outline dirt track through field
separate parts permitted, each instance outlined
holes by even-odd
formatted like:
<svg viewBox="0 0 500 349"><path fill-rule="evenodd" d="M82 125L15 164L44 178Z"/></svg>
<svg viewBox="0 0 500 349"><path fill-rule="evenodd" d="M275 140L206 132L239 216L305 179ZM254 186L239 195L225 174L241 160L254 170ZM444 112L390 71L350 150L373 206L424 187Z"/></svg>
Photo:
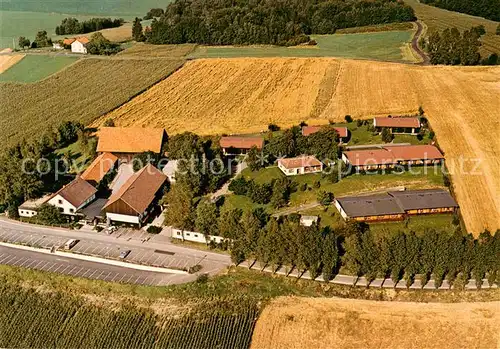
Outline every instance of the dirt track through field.
<svg viewBox="0 0 500 349"><path fill-rule="evenodd" d="M146 126L165 127L169 133L190 131L202 134L259 132L272 122L286 128L306 120L310 124L325 124L328 120L342 121L347 113L357 118L415 113L421 105L425 110L449 165L453 170L452 177L455 192L468 230L477 234L486 228L493 231L500 227L500 143L498 139L500 100L500 67L467 67L413 66L401 64L324 58L263 58L259 59L206 59L191 61L170 77L96 122L96 126L111 116L119 126ZM478 172L458 171L456 165L465 158L470 171L476 158L479 162Z"/></svg>
<svg viewBox="0 0 500 349"><path fill-rule="evenodd" d="M352 299L326 298L288 298L283 297L275 300L265 308L258 320L252 338L251 349L300 349L309 348L314 349L347 348L406 348L496 348L500 345L498 327L500 320L500 302L480 303L458 303L452 304L368 301Z"/></svg>

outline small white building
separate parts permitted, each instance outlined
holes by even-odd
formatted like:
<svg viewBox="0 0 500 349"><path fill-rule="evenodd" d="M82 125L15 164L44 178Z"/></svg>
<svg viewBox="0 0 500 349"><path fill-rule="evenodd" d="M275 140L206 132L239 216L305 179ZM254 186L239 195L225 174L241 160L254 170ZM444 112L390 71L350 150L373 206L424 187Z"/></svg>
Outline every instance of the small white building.
<svg viewBox="0 0 500 349"><path fill-rule="evenodd" d="M89 39L85 37L81 37L76 39L71 43L71 52L75 53L79 53L86 54L87 52L87 44L89 43Z"/></svg>
<svg viewBox="0 0 500 349"><path fill-rule="evenodd" d="M187 231L179 229L172 228L171 233L171 237L180 240L207 244L213 241L216 243L220 243L227 239L220 236L214 236L210 235L206 237L204 234L197 232Z"/></svg>
<svg viewBox="0 0 500 349"><path fill-rule="evenodd" d="M78 210L84 207L95 199L97 190L89 183L78 176L78 177L55 193L47 202L51 205L56 206L60 211L63 214L74 216Z"/></svg>
<svg viewBox="0 0 500 349"><path fill-rule="evenodd" d="M61 43L57 42L54 42L53 44L53 48L57 50L61 50L64 49L64 48Z"/></svg>
<svg viewBox="0 0 500 349"><path fill-rule="evenodd" d="M308 227L314 225L312 224L317 224L319 217L317 216L310 216L302 215L300 218L300 224Z"/></svg>
<svg viewBox="0 0 500 349"><path fill-rule="evenodd" d="M28 217L26 218L32 217L36 215L40 206L45 203L51 198L52 194L48 194L38 199L28 200L26 201L18 207L18 213L20 217Z"/></svg>
<svg viewBox="0 0 500 349"><path fill-rule="evenodd" d="M283 173L288 176L298 175L312 173L317 173L323 171L323 163L313 156L298 156L300 157L279 159L278 162L278 166Z"/></svg>
<svg viewBox="0 0 500 349"><path fill-rule="evenodd" d="M169 160L167 164L163 167L162 171L165 176L167 176L168 179L170 183L174 183L176 181L175 176L176 171L177 173L178 165L178 161L176 160Z"/></svg>

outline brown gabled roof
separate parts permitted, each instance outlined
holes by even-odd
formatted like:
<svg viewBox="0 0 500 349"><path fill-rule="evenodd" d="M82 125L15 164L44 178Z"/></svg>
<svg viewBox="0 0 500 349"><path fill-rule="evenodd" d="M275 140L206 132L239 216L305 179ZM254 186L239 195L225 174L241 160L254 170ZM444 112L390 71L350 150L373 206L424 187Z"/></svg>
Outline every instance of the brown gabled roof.
<svg viewBox="0 0 500 349"><path fill-rule="evenodd" d="M86 37L78 37L80 38L76 38L75 41L77 41L85 45L85 44L89 43L90 40Z"/></svg>
<svg viewBox="0 0 500 349"><path fill-rule="evenodd" d="M165 130L161 128L132 128L110 127L102 127L98 132L98 138L97 152L128 153L140 153L148 151L152 151L160 154L165 133Z"/></svg>
<svg viewBox="0 0 500 349"><path fill-rule="evenodd" d="M385 146L380 148L372 149L357 150L345 151L344 154L352 165L357 166L384 165L391 164L395 164L401 161L430 160L440 160L444 158L443 154L435 146L427 145L411 145L409 146Z"/></svg>
<svg viewBox="0 0 500 349"><path fill-rule="evenodd" d="M418 118L414 117L375 117L374 120L374 126L379 127L387 127L408 128L416 128L420 127L420 123Z"/></svg>
<svg viewBox="0 0 500 349"><path fill-rule="evenodd" d="M103 178L114 166L118 159L114 154L108 152L104 152L95 159L89 166L81 175L82 178L87 181L95 181L96 183L100 182Z"/></svg>
<svg viewBox="0 0 500 349"><path fill-rule="evenodd" d="M360 217L386 215L404 214L405 212L399 205L396 199L386 194L381 194L377 195L343 197L336 199L343 209L347 216L352 217Z"/></svg>
<svg viewBox="0 0 500 349"><path fill-rule="evenodd" d="M303 126L302 128L302 132L303 136L308 136L319 131L323 126ZM347 138L348 136L348 131L347 127L333 127L337 132L340 138Z"/></svg>
<svg viewBox="0 0 500 349"><path fill-rule="evenodd" d="M259 149L263 149L264 139L261 137L253 137L231 136L221 137L220 142L220 147L223 148L249 149L254 146Z"/></svg>
<svg viewBox="0 0 500 349"><path fill-rule="evenodd" d="M68 184L64 186L57 192L52 197L59 195L69 202L75 207L79 207L97 192L96 188L95 188L90 184L79 176L72 181Z"/></svg>
<svg viewBox="0 0 500 349"><path fill-rule="evenodd" d="M156 194L168 178L160 172L157 168L150 164L149 164L131 176L116 193L112 194L103 209L104 210L116 201L121 200L136 212L141 215L154 199Z"/></svg>
<svg viewBox="0 0 500 349"><path fill-rule="evenodd" d="M75 38L67 38L63 40L63 44L66 45L71 45L75 40Z"/></svg>
<svg viewBox="0 0 500 349"><path fill-rule="evenodd" d="M278 163L288 169L292 169L313 166L321 166L321 163L316 157L312 156L301 156L299 157L278 159Z"/></svg>

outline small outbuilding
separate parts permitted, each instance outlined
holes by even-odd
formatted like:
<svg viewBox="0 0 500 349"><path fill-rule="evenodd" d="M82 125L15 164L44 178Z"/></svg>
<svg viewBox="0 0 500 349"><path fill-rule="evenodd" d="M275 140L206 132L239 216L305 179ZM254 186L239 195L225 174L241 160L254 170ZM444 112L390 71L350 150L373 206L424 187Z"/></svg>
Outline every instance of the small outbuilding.
<svg viewBox="0 0 500 349"><path fill-rule="evenodd" d="M47 202L52 196L52 194L47 194L40 198L25 201L25 202L21 204L18 208L18 213L20 217L27 217L27 218L35 216L38 212L39 207L43 204Z"/></svg>
<svg viewBox="0 0 500 349"><path fill-rule="evenodd" d="M220 146L222 150L225 155L234 155L247 154L249 150L253 147L255 147L259 150L263 148L264 144L264 140L262 137L250 136L227 136L225 137L221 137L220 142Z"/></svg>
<svg viewBox="0 0 500 349"><path fill-rule="evenodd" d="M405 134L416 135L419 133L421 125L419 118L415 117L377 117L373 119L373 124L375 131L380 133L383 129L387 129L393 134Z"/></svg>
<svg viewBox="0 0 500 349"><path fill-rule="evenodd" d="M339 144L343 144L348 142L349 136L349 132L347 128L348 127L333 127L337 133L339 137ZM303 126L302 129L302 135L304 136L308 136L317 132L324 126Z"/></svg>
<svg viewBox="0 0 500 349"><path fill-rule="evenodd" d="M301 215L300 220L300 224L308 227L318 223L320 217L316 216Z"/></svg>
<svg viewBox="0 0 500 349"><path fill-rule="evenodd" d="M315 156L308 155L298 156L300 157L278 159L278 167L285 175L289 176L306 174L311 173L317 173L323 171L323 166L322 162L318 160Z"/></svg>

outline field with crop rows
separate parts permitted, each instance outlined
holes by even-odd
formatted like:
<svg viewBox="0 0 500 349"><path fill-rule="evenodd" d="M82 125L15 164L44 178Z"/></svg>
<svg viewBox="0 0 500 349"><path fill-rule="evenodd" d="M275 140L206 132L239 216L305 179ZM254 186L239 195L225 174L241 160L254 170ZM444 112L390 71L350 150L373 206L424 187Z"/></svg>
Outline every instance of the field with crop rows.
<svg viewBox="0 0 500 349"><path fill-rule="evenodd" d="M39 81L59 71L65 67L77 61L78 58L69 56L69 57L64 56L46 55L26 55L26 57L14 66L0 75L0 82L18 82L25 83Z"/></svg>
<svg viewBox="0 0 500 349"><path fill-rule="evenodd" d="M111 116L118 125L165 127L169 133L191 131L202 134L259 132L272 122L286 128L304 120L310 123L326 123L330 120L341 121L347 113L356 118L368 118L378 115L415 113L420 105L424 108L435 131L452 173L454 187L468 230L477 233L487 228L493 231L500 227L500 178L495 174L500 166L500 148L498 142L492 141L491 130L499 129L498 112L500 108L500 67L427 67L388 63L320 58L272 58L266 59L204 59L191 61L168 78L126 104L95 122L96 126ZM478 171L472 171L476 158L479 163ZM460 163L465 160L466 170L460 170Z"/></svg>
<svg viewBox="0 0 500 349"><path fill-rule="evenodd" d="M500 54L500 35L496 35L495 32L496 28L499 23L494 21L457 12L442 9L432 6L423 4L416 0L405 0L406 3L414 8L417 18L423 22L424 22L428 29L427 35L434 30L438 30L441 31L447 28L457 27L461 31L468 30L473 26L484 25L487 32L481 39L483 45L480 52L484 55L488 55L495 52L495 53Z"/></svg>
<svg viewBox="0 0 500 349"><path fill-rule="evenodd" d="M284 348L291 349L314 348L442 348L497 348L500 343L498 332L500 302L482 303L458 303L454 304L436 303L421 304L417 303L369 301L335 298L278 298L266 306L257 322L252 340L251 349L267 349Z"/></svg>
<svg viewBox="0 0 500 349"><path fill-rule="evenodd" d="M88 123L115 108L163 78L179 67L183 62L179 60L166 60L152 59L148 60L132 59L116 59L83 59L60 72L44 80L32 84L0 83L0 141L3 146L19 142L24 138L40 137L44 128L58 125L61 121L70 120Z"/></svg>
<svg viewBox="0 0 500 349"><path fill-rule="evenodd" d="M132 46L118 53L118 56L139 57L152 57L173 58L177 58L184 57L190 53L195 49L196 45L194 44L165 45L155 45L143 43L133 43Z"/></svg>
<svg viewBox="0 0 500 349"><path fill-rule="evenodd" d="M194 303L176 307L175 312L171 313L163 309L158 313L149 308L140 308L133 305L104 305L97 306L78 296L72 296L67 293L40 293L3 282L0 286L0 347L75 348L151 348L244 349L248 348L259 309L256 302L236 298L226 299L217 298L201 299Z"/></svg>

